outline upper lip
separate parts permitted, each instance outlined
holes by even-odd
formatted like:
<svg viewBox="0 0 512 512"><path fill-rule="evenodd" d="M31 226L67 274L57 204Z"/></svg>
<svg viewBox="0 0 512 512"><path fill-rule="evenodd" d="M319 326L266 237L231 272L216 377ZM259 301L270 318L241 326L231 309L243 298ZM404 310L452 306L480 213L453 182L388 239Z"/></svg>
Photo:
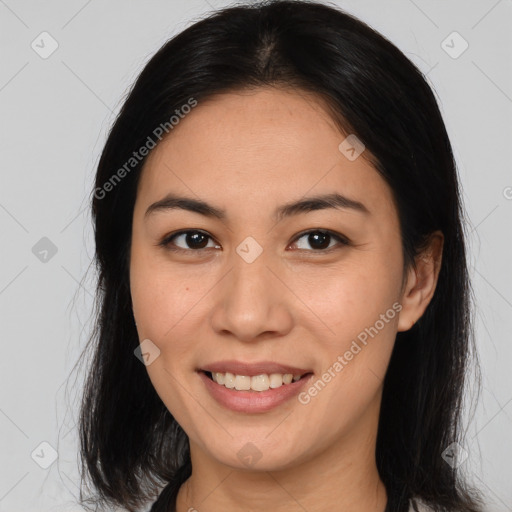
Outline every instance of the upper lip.
<svg viewBox="0 0 512 512"><path fill-rule="evenodd" d="M238 375L251 376L255 376L263 374L273 374L271 373L284 374L303 375L312 371L310 370L277 363L270 361L264 361L253 363L248 363L232 360L227 360L225 361L219 361L203 366L198 370L203 371L225 373L227 372Z"/></svg>

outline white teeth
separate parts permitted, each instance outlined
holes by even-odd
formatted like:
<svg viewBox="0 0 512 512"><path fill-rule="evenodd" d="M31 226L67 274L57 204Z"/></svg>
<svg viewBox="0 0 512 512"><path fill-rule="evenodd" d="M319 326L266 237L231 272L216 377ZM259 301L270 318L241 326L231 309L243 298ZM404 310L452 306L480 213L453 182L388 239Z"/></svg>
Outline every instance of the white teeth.
<svg viewBox="0 0 512 512"><path fill-rule="evenodd" d="M283 384L290 384L292 382L293 376L292 374L284 374L283 377Z"/></svg>
<svg viewBox="0 0 512 512"><path fill-rule="evenodd" d="M251 377L251 381L250 388L255 391L263 391L268 390L270 385L270 381L269 376L262 374L264 375L253 376Z"/></svg>
<svg viewBox="0 0 512 512"><path fill-rule="evenodd" d="M263 374L255 376L250 376L236 375L228 372L224 373L218 372L212 372L212 379L219 384L224 386L229 389L235 389L240 391L244 390L263 391L270 389L274 389L287 384L298 381L301 377L300 373L296 375L290 374L280 374L274 373L269 375L267 374Z"/></svg>
<svg viewBox="0 0 512 512"><path fill-rule="evenodd" d="M247 376L236 375L235 380L235 389L240 390L250 390L251 388L251 377Z"/></svg>
<svg viewBox="0 0 512 512"><path fill-rule="evenodd" d="M235 387L235 376L232 374L228 372L227 372L224 377L224 384L227 388L231 389Z"/></svg>
<svg viewBox="0 0 512 512"><path fill-rule="evenodd" d="M277 388L284 384L283 383L282 375L280 374L271 374L270 377L270 388Z"/></svg>

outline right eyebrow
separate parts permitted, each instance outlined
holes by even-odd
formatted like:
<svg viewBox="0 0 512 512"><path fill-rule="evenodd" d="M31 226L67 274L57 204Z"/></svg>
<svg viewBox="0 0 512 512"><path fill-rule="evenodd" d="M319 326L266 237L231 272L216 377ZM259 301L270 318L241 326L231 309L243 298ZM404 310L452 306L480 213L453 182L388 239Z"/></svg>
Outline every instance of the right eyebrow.
<svg viewBox="0 0 512 512"><path fill-rule="evenodd" d="M183 196L180 196L170 193L160 200L150 205L145 212L145 217L159 211L165 211L175 209L181 209L201 214L205 216L222 220L226 220L226 214L224 210L215 207L201 200Z"/></svg>

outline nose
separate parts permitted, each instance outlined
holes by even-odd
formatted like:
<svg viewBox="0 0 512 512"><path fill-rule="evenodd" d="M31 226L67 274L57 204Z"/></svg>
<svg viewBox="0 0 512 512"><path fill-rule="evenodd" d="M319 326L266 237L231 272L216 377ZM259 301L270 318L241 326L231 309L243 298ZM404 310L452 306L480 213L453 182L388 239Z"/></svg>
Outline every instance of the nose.
<svg viewBox="0 0 512 512"><path fill-rule="evenodd" d="M282 274L274 263L267 261L264 251L258 258L250 263L234 252L231 259L232 269L222 280L218 285L215 295L215 302L211 318L212 327L217 334L225 336L229 335L242 342L249 343L271 337L278 337L286 335L292 328L293 318L291 310L293 295L283 282L277 275Z"/></svg>

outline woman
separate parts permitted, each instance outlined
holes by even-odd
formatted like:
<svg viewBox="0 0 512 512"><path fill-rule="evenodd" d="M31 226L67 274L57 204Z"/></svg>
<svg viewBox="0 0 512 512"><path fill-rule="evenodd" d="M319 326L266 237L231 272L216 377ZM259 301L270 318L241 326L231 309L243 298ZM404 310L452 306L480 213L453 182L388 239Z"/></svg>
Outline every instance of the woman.
<svg viewBox="0 0 512 512"><path fill-rule="evenodd" d="M336 8L314 2L278 1L226 8L196 23L166 43L147 64L130 92L109 135L99 163L92 202L95 230L99 311L92 364L81 409L80 426L82 465L101 499L135 512L164 487L151 511L238 510L476 511L481 510L479 494L467 489L459 473L463 442L460 438L460 413L471 334L470 297L458 180L450 143L435 99L421 72L391 43L362 22Z"/></svg>

